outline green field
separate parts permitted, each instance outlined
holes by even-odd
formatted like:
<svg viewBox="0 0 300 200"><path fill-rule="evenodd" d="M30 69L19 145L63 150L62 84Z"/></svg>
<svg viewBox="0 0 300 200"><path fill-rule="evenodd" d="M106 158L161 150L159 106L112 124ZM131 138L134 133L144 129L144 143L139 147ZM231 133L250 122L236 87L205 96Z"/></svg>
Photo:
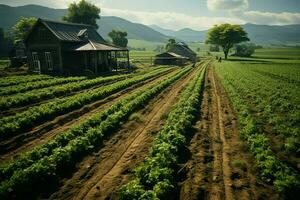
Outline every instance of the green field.
<svg viewBox="0 0 300 200"><path fill-rule="evenodd" d="M107 199L111 198L112 193L125 200L138 199L171 199L175 195L183 199L206 199L206 195L225 194L227 199L245 199L254 194L259 199L286 200L293 199L300 190L300 136L300 50L296 48L259 49L251 58L229 56L228 60L216 61L214 56L223 56L222 52L207 54L207 46L201 43L189 44L194 49L201 48L199 56L203 59L194 65L190 64L183 67L171 66L153 66L152 61L157 53L153 51L130 51L131 63L138 68L131 73L117 72L112 76L86 77L61 77L46 75L7 75L0 80L0 199L12 199L25 197L31 199L60 199L77 198L80 192L87 200L100 194Z"/></svg>
<svg viewBox="0 0 300 200"><path fill-rule="evenodd" d="M255 157L260 175L262 179L272 182L277 190L282 192L289 196L293 194L299 186L299 175L300 129L300 49L286 48L288 49L258 49L252 58L246 58L232 57L227 61L215 64L215 69L232 101L239 118L240 130L242 136L248 144L250 150Z"/></svg>

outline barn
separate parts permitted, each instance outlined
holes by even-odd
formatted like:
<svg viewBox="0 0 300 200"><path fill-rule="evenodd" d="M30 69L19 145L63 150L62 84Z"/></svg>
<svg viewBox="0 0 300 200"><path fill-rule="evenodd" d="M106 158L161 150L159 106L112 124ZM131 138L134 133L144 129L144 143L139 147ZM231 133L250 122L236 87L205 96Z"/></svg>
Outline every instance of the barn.
<svg viewBox="0 0 300 200"><path fill-rule="evenodd" d="M188 59L187 57L184 57L175 53L171 52L165 52L160 54L159 54L155 56L155 59L154 64L161 65L181 65L185 64Z"/></svg>
<svg viewBox="0 0 300 200"><path fill-rule="evenodd" d="M29 71L45 74L65 74L80 75L86 71L90 71L95 74L99 74L109 72L121 65L123 66L129 67L129 53L128 49L115 46L107 43L92 26L88 25L53 21L42 19L38 19L36 23L27 37L24 42L26 46L27 61L29 66Z"/></svg>
<svg viewBox="0 0 300 200"><path fill-rule="evenodd" d="M173 46L168 52L172 52L181 56L189 58L187 59L194 62L197 60L197 54L191 49L189 47L186 43L182 42L180 42L174 45Z"/></svg>
<svg viewBox="0 0 300 200"><path fill-rule="evenodd" d="M198 58L196 53L188 47L188 45L182 42L179 42L172 46L173 47L166 52L156 55L155 58L154 64L169 65L182 65L188 61L196 62Z"/></svg>

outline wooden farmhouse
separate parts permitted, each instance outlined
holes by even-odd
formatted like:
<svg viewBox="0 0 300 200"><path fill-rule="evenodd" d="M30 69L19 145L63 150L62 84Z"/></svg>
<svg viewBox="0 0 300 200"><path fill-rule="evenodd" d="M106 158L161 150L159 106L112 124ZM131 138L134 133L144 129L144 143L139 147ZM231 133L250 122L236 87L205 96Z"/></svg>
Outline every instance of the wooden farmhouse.
<svg viewBox="0 0 300 200"><path fill-rule="evenodd" d="M188 47L188 45L182 42L180 42L176 44L170 49L166 52L157 55L156 54L154 63L156 64L167 65L182 65L186 63L187 61L196 62L197 60L197 54L192 50Z"/></svg>
<svg viewBox="0 0 300 200"><path fill-rule="evenodd" d="M129 65L129 53L128 49L115 46L107 43L91 25L68 23L46 20L42 19L38 19L25 41L27 55L27 59L30 71L46 74L70 74L79 75L87 71L91 71L95 74L98 74L108 72L119 66L128 67Z"/></svg>

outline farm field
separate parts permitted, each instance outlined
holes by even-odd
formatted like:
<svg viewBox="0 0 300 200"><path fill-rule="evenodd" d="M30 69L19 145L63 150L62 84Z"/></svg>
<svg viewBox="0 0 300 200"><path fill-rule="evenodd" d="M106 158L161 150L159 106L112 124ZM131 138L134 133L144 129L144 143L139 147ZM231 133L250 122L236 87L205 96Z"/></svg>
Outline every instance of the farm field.
<svg viewBox="0 0 300 200"><path fill-rule="evenodd" d="M29 199L178 199L184 200L197 199L269 199L273 200L292 199L298 195L300 190L300 136L300 60L299 49L281 49L258 49L252 58L229 57L229 60L218 63L211 57L202 58L200 62L182 67L170 66L159 66L151 67L151 62L139 60L136 72L95 78L79 77L54 77L45 75L7 76L0 79L0 199L21 199L25 196ZM154 52L139 52L131 51L131 59L155 56Z"/></svg>

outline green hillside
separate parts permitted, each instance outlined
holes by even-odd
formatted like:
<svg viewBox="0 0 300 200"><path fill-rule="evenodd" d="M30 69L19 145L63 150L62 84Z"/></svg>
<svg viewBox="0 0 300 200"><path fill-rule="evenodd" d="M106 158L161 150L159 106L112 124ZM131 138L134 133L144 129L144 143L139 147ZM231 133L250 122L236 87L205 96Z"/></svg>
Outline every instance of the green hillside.
<svg viewBox="0 0 300 200"><path fill-rule="evenodd" d="M150 41L155 42L163 42L167 41L170 37L164 35L161 33L154 30L149 27L142 24L133 23L124 19L118 17L114 17L102 16L98 23L100 28L99 29L100 34L105 38L108 38L108 34L111 30L115 29L120 30L127 31L129 39L133 39ZM0 27L2 27L6 30L9 30L22 16L27 17L34 17L47 19L54 20L61 20L62 16L66 15L67 9L54 9L36 5L29 5L17 7L11 7L6 5L0 4Z"/></svg>

